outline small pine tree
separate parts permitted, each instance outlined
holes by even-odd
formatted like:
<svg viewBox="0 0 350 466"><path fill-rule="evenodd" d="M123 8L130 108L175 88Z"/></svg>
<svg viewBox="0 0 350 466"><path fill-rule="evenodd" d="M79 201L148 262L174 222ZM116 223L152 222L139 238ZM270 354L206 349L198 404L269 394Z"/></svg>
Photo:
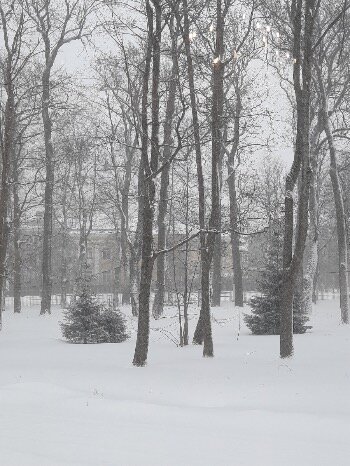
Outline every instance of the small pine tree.
<svg viewBox="0 0 350 466"><path fill-rule="evenodd" d="M69 307L64 316L64 321L60 323L63 337L72 343L81 343L85 344L92 343L119 343L125 341L129 336L126 329L126 323L124 318L120 312L107 307L97 302L96 298L89 293L84 287L77 299Z"/></svg>
<svg viewBox="0 0 350 466"><path fill-rule="evenodd" d="M262 273L262 277L259 283L259 290L263 295L253 297L250 302L252 313L244 317L245 322L254 335L278 335L280 332L280 292L282 280L282 247L281 240L282 236L278 230L268 247L266 267ZM303 303L302 290L296 292L293 304L293 333L298 334L305 333L309 326L305 325L309 320Z"/></svg>
<svg viewBox="0 0 350 466"><path fill-rule="evenodd" d="M115 343L119 343L125 341L129 336L126 330L126 322L124 316L117 310L115 310L110 307L100 306L104 308L103 309L99 317L100 330L101 334L101 338L103 338L103 342Z"/></svg>

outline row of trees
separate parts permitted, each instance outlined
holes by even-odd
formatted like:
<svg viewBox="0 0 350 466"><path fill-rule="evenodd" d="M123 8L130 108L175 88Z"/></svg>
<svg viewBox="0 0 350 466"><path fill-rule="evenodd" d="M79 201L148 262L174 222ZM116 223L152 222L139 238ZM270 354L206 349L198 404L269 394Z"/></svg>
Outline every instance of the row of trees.
<svg viewBox="0 0 350 466"><path fill-rule="evenodd" d="M188 315L192 278L187 271L193 248L198 250L201 297L200 314L192 342L203 345L203 355L210 358L214 354L210 312L211 305L220 305L225 237L229 238L237 306L243 306L242 238L264 234L268 243L273 241L274 225L284 217L283 272L279 298L281 317L281 358L293 354L293 306L295 290L302 288L305 308L310 309L317 276L318 254L327 238L321 233L331 220L327 194L332 189L336 215L342 323L348 323L347 200L346 196L349 83L349 6L341 0L331 3L313 0L210 1L134 0L123 5L95 0L5 0L0 6L1 26L4 46L1 50L1 106L0 269L0 296L4 295L5 278L13 268L14 308L20 312L22 254L21 230L35 212L43 210L42 241L41 314L51 313L52 275L52 239L55 228L59 233L62 255L62 306L66 304L68 267L67 240L72 228L79 232L77 278L81 279L88 268L87 249L92 228L106 225L115 231L119 249L115 276L116 292L120 280L123 284L123 303L131 302L133 315L138 316L138 332L133 364L146 365L149 341L150 314L159 319L164 309L166 276L173 264L172 276L184 322L181 332L182 344L189 344ZM90 68L84 67L84 76L72 77L59 61L75 42L96 53ZM293 163L281 190L283 171L269 158L260 156L282 143L295 148ZM270 104L271 92L286 103L284 134L275 136L277 113ZM177 288L175 255L182 254L184 282L182 291ZM156 271L154 308L150 301L155 265ZM101 37L106 45L99 50ZM329 167L329 182L325 175Z"/></svg>

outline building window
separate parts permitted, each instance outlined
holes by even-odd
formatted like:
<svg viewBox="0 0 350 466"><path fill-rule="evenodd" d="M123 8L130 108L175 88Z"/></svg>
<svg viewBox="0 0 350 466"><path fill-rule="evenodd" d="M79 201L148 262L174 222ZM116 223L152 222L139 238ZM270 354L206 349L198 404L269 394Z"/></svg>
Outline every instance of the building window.
<svg viewBox="0 0 350 466"><path fill-rule="evenodd" d="M103 284L110 284L111 272L112 271L103 271L102 274L102 280Z"/></svg>
<svg viewBox="0 0 350 466"><path fill-rule="evenodd" d="M102 259L107 260L109 260L111 255L110 252L110 250L109 249L105 249L103 250L102 251Z"/></svg>

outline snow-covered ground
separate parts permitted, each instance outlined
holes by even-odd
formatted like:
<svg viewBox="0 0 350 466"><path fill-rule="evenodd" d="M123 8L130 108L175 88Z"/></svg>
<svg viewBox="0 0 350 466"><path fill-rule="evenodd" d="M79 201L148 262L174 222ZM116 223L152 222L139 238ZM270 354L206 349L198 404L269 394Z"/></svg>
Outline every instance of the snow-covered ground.
<svg viewBox="0 0 350 466"><path fill-rule="evenodd" d="M279 338L250 336L243 324L239 333L239 313L227 304L225 309L213 309L213 323L215 359L202 359L200 347L179 348L170 340L177 336L176 308L168 309L168 317L152 323L149 363L146 368L134 368L131 363L134 348L136 323L130 319L132 337L124 344L74 345L62 341L58 324L62 314L56 309L51 317L39 317L37 310L27 310L15 317L9 310L4 313L4 327L0 337L0 466L7 466L179 466L216 465L253 466L348 466L350 462L350 330L339 325L339 314L337 301L324 301L317 306L312 317L313 330L308 334L295 337L295 355L292 360L282 361L278 358Z"/></svg>

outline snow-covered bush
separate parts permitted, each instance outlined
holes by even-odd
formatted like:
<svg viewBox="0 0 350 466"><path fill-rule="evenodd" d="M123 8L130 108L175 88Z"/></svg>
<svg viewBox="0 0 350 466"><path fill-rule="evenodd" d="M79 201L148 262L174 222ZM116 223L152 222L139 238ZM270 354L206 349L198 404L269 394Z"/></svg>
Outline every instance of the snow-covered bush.
<svg viewBox="0 0 350 466"><path fill-rule="evenodd" d="M70 305L64 316L64 321L60 323L63 337L72 343L81 343L85 344L92 343L119 343L125 341L129 336L127 332L125 319L121 313L97 302L96 298L84 290L76 300L75 302Z"/></svg>

